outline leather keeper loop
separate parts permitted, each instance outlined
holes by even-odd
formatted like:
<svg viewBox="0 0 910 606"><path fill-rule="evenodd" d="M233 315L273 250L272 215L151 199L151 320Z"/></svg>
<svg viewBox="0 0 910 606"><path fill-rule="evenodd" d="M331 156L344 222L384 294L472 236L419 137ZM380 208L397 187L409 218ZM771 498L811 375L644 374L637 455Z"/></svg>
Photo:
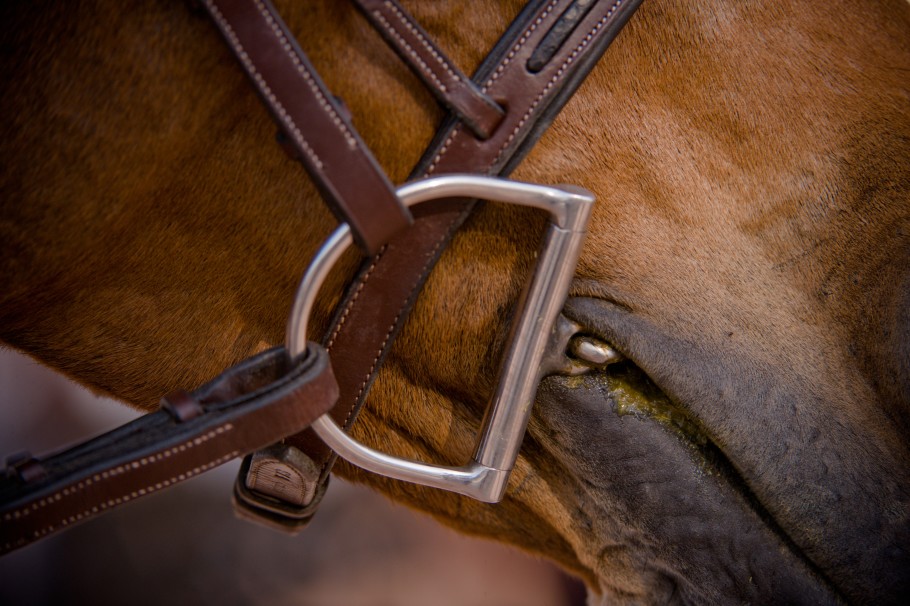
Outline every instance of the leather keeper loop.
<svg viewBox="0 0 910 606"><path fill-rule="evenodd" d="M397 0L355 0L355 4L384 39L443 106L447 108L481 140L489 139L504 120L505 110L457 67L434 42L429 35L405 10Z"/></svg>
<svg viewBox="0 0 910 606"><path fill-rule="evenodd" d="M201 415L205 413L204 407L187 392L183 390L177 390L163 397L160 402L160 408L168 413L179 423L185 422Z"/></svg>
<svg viewBox="0 0 910 606"><path fill-rule="evenodd" d="M10 477L16 477L27 484L39 481L46 476L46 471L41 462L27 451L24 451L7 457L6 464L6 474Z"/></svg>

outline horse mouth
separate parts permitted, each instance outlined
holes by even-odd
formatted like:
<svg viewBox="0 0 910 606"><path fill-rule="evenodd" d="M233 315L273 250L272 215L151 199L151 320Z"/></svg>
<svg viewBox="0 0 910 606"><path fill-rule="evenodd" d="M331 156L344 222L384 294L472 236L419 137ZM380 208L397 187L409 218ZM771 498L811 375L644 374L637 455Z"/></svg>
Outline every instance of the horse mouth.
<svg viewBox="0 0 910 606"><path fill-rule="evenodd" d="M604 376L607 388L606 394L614 407L614 411L619 417L628 416L651 419L698 447L706 447L709 443L709 437L691 418L684 408L675 404L654 382L651 378L634 363L627 359L609 366L604 372Z"/></svg>
<svg viewBox="0 0 910 606"><path fill-rule="evenodd" d="M758 498L749 488L747 480L742 476L720 446L713 441L687 408L674 402L636 363L627 358L601 370L603 393L613 412L618 418L629 417L655 424L684 444L701 471L721 478L734 489L754 513L795 552L800 551L790 538L767 511ZM571 377L567 383L571 388L573 381L578 382L581 377Z"/></svg>
<svg viewBox="0 0 910 606"><path fill-rule="evenodd" d="M579 507L592 509L585 514L590 520L598 516L624 517L623 527L605 524L603 531L607 543L624 543L629 523L638 524L646 538L634 539L635 548L625 544L624 550L643 548L637 556L650 578L661 577L660 585L673 587L670 595L688 595L695 601L710 595L761 600L783 592L796 601L837 602L836 592L824 574L772 516L736 465L685 403L676 400L641 368L633 350L624 346L622 336L584 322L583 334L615 346L622 356L611 364L578 369L587 362L573 358L574 372L557 373L542 384L538 408L543 424L559 445L546 450L562 459L563 469L585 469L584 476L577 471L580 490L586 492ZM730 558L730 543L749 544L734 562ZM678 523L683 517L694 521L690 525ZM572 360L574 350L571 345L565 350ZM614 564L602 563L607 570Z"/></svg>
<svg viewBox="0 0 910 606"><path fill-rule="evenodd" d="M602 393L611 404L615 414L621 417L630 416L642 419L648 419L658 423L696 447L706 447L710 441L708 436L684 407L677 404L633 361L627 353L619 350L604 336L586 330L578 323L560 316L548 360L544 363L547 368L546 374L560 374L566 376L567 385L572 389L581 386L586 375L596 373L604 379Z"/></svg>

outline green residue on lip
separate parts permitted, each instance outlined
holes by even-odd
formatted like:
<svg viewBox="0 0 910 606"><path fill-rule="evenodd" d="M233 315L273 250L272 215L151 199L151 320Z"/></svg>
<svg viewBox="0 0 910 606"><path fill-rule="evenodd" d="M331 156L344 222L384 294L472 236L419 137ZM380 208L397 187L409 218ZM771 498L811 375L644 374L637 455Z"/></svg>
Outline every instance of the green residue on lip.
<svg viewBox="0 0 910 606"><path fill-rule="evenodd" d="M586 380L586 376L582 375L578 375L574 376L569 376L563 377L568 387L572 389L578 389L582 388Z"/></svg>
<svg viewBox="0 0 910 606"><path fill-rule="evenodd" d="M687 438L702 446L707 442L707 438L703 433L688 417L684 411L672 403L669 399L640 369L629 363L612 365L606 375L608 393L615 404L615 412L621 416L633 415L641 417L647 417L683 433Z"/></svg>

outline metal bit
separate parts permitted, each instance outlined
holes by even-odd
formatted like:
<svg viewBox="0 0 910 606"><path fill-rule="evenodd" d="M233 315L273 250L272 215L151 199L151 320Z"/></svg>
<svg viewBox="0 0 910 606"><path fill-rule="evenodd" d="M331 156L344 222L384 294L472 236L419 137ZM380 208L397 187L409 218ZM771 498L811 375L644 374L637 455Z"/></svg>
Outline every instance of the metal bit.
<svg viewBox="0 0 910 606"><path fill-rule="evenodd" d="M572 338L569 344L569 350L571 354L579 360L591 364L592 366L603 367L621 361L624 357L610 345L603 341L594 337L586 335L579 335Z"/></svg>

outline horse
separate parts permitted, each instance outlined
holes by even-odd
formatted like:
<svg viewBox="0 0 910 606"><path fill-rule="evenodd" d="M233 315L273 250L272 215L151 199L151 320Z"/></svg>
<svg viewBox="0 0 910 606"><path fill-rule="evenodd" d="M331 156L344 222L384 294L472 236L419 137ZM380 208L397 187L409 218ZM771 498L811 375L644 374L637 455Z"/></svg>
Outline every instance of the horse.
<svg viewBox="0 0 910 606"><path fill-rule="evenodd" d="M594 365L573 357L572 370L544 378L505 499L496 505L379 477L341 463L338 474L373 487L465 533L491 537L549 558L587 582L593 603L792 602L896 602L910 591L910 416L910 163L910 6L899 0L869 4L652 0L646 1L513 177L527 182L580 184L598 197L564 314L575 329L569 349L585 340L616 351L614 364ZM2 8L3 132L0 325L1 340L97 391L148 411L171 389L192 387L242 358L281 342L296 283L334 222L313 186L271 139L274 128L210 23L179 2L86 3L8 2ZM533 212L487 203L463 225L428 280L352 432L356 438L398 455L451 464L468 457L505 342L510 314L532 262L542 220ZM333 92L343 98L359 131L394 183L404 181L444 115L417 82L346 2L276 3ZM466 73L475 68L521 8L519 1L405 4ZM312 332L320 335L358 262L353 254L330 279L317 305Z"/></svg>

